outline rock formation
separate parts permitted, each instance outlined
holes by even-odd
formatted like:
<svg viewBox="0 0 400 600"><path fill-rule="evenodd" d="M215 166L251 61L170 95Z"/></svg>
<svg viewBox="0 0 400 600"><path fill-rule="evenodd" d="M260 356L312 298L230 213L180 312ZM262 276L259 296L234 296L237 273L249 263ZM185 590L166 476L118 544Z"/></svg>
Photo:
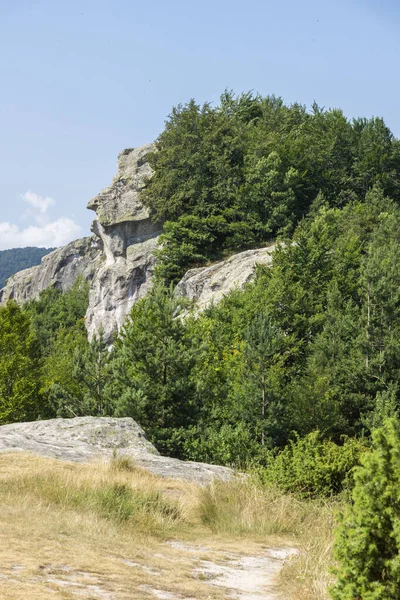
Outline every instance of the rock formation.
<svg viewBox="0 0 400 600"><path fill-rule="evenodd" d="M153 270L155 262L153 252L157 244L157 239L160 229L151 221L148 210L139 202L139 192L143 189L146 179L153 174L145 156L155 148L151 143L140 148L123 150L118 157L118 172L111 185L100 193L88 203L88 208L96 212L96 217L92 224L92 230L101 242L103 253L102 262L91 285L86 323L90 339L102 325L106 341L111 341L115 331L120 329L133 304L147 294L152 284Z"/></svg>
<svg viewBox="0 0 400 600"><path fill-rule="evenodd" d="M257 264L270 266L272 263L272 254L275 248L275 244L266 248L257 249L245 251L234 255L224 261L219 262L209 266L189 270L177 285L177 292L184 297L195 302L197 310L203 310L213 302L217 303L226 295L234 289L242 289L244 285L253 279L255 274L255 268Z"/></svg>
<svg viewBox="0 0 400 600"><path fill-rule="evenodd" d="M102 326L105 341L111 343L116 331L120 329L133 304L146 295L151 287L155 262L154 252L161 228L151 221L148 209L139 202L139 194L152 172L147 160L147 154L155 149L152 143L136 149L126 149L119 154L117 174L110 185L88 203L88 208L97 212L92 227L93 236L72 242L66 246L58 249L43 258L41 265L20 272L10 278L4 289L0 291L0 304L13 297L19 304L36 297L49 286L64 290L70 288L79 274L90 282L89 305L86 316L86 324L90 340ZM200 311L213 301L217 302L232 289L241 287L253 277L256 263L271 265L273 247L242 252L216 264L188 271L177 287L178 293L196 302Z"/></svg>
<svg viewBox="0 0 400 600"><path fill-rule="evenodd" d="M21 271L10 278L5 286L0 292L0 303L4 303L9 299L14 299L17 303L22 303L36 297L47 287L54 287L63 291L69 289L79 275L91 282L94 278L101 261L102 250L95 235L74 241L63 247L57 249L42 258L41 264Z"/></svg>
<svg viewBox="0 0 400 600"><path fill-rule="evenodd" d="M139 201L139 193L152 173L145 156L155 148L150 144L140 148L123 150L118 157L118 172L110 186L101 192L88 203L88 208L97 212L92 225L93 236L76 241L56 250L42 259L41 265L20 272L10 278L6 286L0 293L0 304L11 298L20 303L38 297L41 291L50 286L65 290L71 287L77 276L81 275L90 282L89 306L86 316L86 323L90 339L102 325L105 340L111 342L114 334L122 325L134 302L147 294L151 286L155 260L153 254L160 229L150 220L148 211Z"/></svg>
<svg viewBox="0 0 400 600"><path fill-rule="evenodd" d="M89 417L65 419L54 419L24 423L18 423L0 426L0 452L23 451L43 456L69 461L86 463L101 460L110 460L115 452L120 456L126 456L132 458L135 464L159 476L175 478L198 482L202 484L210 482L214 479L228 480L233 477L233 471L227 467L191 462L186 462L172 458L160 456L155 447L146 439L143 430L130 418Z"/></svg>

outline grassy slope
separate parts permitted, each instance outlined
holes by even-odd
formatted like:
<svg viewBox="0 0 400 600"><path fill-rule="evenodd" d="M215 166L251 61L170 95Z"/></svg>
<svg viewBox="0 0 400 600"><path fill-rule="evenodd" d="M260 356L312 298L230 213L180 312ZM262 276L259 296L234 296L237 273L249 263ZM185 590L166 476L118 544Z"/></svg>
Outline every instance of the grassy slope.
<svg viewBox="0 0 400 600"><path fill-rule="evenodd" d="M281 584L284 599L321 600L326 599L327 575L334 507L301 503L272 491L266 491L254 484L241 481L202 488L192 484L157 478L123 461L117 461L112 465L78 465L21 454L1 454L0 459L0 597L5 600L28 598L33 600L72 599L85 590L85 598L140 599L155 597L145 588L162 582L162 589L183 597L220 599L228 597L226 591L205 584L192 575L201 558L210 559L210 552L228 553L234 549L248 555L260 555L264 548L279 545L295 545L300 548L299 558L292 560L282 571ZM206 555L192 554L165 544L170 539L208 547Z"/></svg>

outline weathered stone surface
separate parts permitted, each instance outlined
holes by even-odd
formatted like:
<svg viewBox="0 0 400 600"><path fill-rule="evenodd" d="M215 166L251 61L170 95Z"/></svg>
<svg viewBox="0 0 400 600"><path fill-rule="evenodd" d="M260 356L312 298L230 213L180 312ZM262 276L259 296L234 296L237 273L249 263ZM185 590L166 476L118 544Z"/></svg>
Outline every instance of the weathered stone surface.
<svg viewBox="0 0 400 600"><path fill-rule="evenodd" d="M10 279L7 285L0 293L0 304L12 298L21 303L38 296L41 291L50 286L65 290L72 286L77 276L81 275L90 282L89 306L86 315L86 323L90 340L102 326L105 341L111 344L116 333L122 326L133 304L148 293L152 286L155 261L154 253L160 228L151 221L148 210L139 202L139 194L152 171L146 159L148 153L155 149L152 143L140 148L123 150L118 157L118 173L111 184L88 203L88 208L97 212L92 225L94 236L73 242L44 257L41 265L22 271ZM211 266L189 270L177 286L178 293L196 302L198 310L202 310L213 302L218 302L233 289L240 289L253 278L256 264L271 265L274 246L242 252Z"/></svg>
<svg viewBox="0 0 400 600"><path fill-rule="evenodd" d="M40 265L21 271L10 278L5 286L0 292L0 303L4 303L9 299L15 299L19 304L37 297L41 291L49 287L54 287L63 291L69 289L79 275L88 281L92 281L99 267L102 251L96 238L92 236L74 241L67 245L57 249L43 257Z"/></svg>
<svg viewBox="0 0 400 600"><path fill-rule="evenodd" d="M88 203L88 208L96 211L96 218L92 225L92 230L101 241L103 249L103 263L96 274L90 292L89 307L85 318L90 340L102 326L106 342L111 342L115 334L122 326L133 304L146 295L151 287L155 260L153 252L157 244L157 238L160 228L151 221L148 210L140 203L139 194L145 184L146 179L152 176L152 171L146 159L147 154L155 149L152 143L140 148L123 150L118 157L118 172L111 185L100 193Z"/></svg>
<svg viewBox="0 0 400 600"><path fill-rule="evenodd" d="M233 477L233 471L225 467L185 461L161 456L152 444L146 440L143 430L130 418L88 417L78 417L69 419L59 419L4 425L0 427L0 452L13 451L26 451L39 455L69 461L84 463L111 459L115 450L119 456L127 456L133 459L136 465L142 467L156 475L206 483L215 478L227 480Z"/></svg>
<svg viewBox="0 0 400 600"><path fill-rule="evenodd" d="M245 251L234 255L226 260L207 267L203 267L189 270L178 284L176 289L178 294L195 302L195 305L198 310L203 310L213 302L217 303L226 295L231 291L235 289L242 289L246 283L252 280L255 274L255 268L257 264L270 266L272 263L272 254L275 248L275 244L265 248L257 249Z"/></svg>
<svg viewBox="0 0 400 600"><path fill-rule="evenodd" d="M105 341L111 343L116 333L122 325L134 302L146 295L151 287L155 260L153 254L160 228L150 220L148 210L139 202L139 193L152 171L146 160L147 154L154 149L154 145L149 144L140 148L124 150L118 157L118 172L111 185L89 202L88 208L96 211L97 215L92 225L94 236L75 241L47 255L39 266L20 272L10 279L7 285L0 293L0 304L12 298L21 303L36 297L50 285L64 291L70 288L79 274L90 282L89 306L85 317L90 340L102 326Z"/></svg>
<svg viewBox="0 0 400 600"><path fill-rule="evenodd" d="M127 258L119 257L111 264L106 262L100 267L92 284L89 297L89 306L86 316L86 325L90 340L102 326L106 340L111 342L115 332L121 328L134 303L147 294L151 288L155 261L153 252L157 244L157 238L152 238L144 242L132 245L128 250Z"/></svg>
<svg viewBox="0 0 400 600"><path fill-rule="evenodd" d="M151 233L155 228L150 219L148 209L139 201L139 193L144 187L146 179L151 178L152 170L146 159L147 154L155 150L154 144L148 144L139 148L123 150L118 157L118 171L110 186L104 189L88 203L87 207L95 211L99 222L103 227L107 227L129 222L141 223L145 222ZM146 235L145 231L139 233L140 237Z"/></svg>

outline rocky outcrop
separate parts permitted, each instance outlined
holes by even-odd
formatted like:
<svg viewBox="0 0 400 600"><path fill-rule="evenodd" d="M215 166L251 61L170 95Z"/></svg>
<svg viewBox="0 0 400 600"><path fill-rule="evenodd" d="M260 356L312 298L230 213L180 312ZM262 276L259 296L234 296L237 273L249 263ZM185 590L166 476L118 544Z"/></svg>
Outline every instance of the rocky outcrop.
<svg viewBox="0 0 400 600"><path fill-rule="evenodd" d="M103 190L88 203L88 208L95 211L99 222L104 226L111 226L128 221L141 222L145 221L149 222L149 211L140 203L139 194L144 187L146 179L152 177L152 170L147 161L147 155L155 150L154 144L148 144L138 148L125 149L118 156L118 171L111 185Z"/></svg>
<svg viewBox="0 0 400 600"><path fill-rule="evenodd" d="M79 275L89 282L93 280L101 262L102 250L97 238L93 236L74 241L67 245L57 249L43 257L40 265L20 271L9 279L6 286L0 292L0 303L4 303L9 299L13 299L19 303L23 303L38 296L40 292L49 287L53 287L64 291L70 288Z"/></svg>
<svg viewBox="0 0 400 600"><path fill-rule="evenodd" d="M182 296L194 302L197 310L203 310L212 303L217 303L226 295L231 291L235 289L243 289L244 285L254 278L256 265L262 265L271 266L272 262L272 254L275 248L275 244L265 248L250 250L236 254L225 260L206 267L198 268L189 270L178 284L176 290Z"/></svg>
<svg viewBox="0 0 400 600"><path fill-rule="evenodd" d="M43 258L41 265L21 272L10 278L6 286L0 293L0 303L12 298L21 303L36 297L47 287L55 287L64 291L72 286L79 274L90 282L89 305L86 316L89 339L102 327L105 341L111 343L116 331L121 327L134 302L146 295L151 287L155 260L153 253L160 228L151 221L148 210L139 202L139 194L152 172L146 157L154 149L154 145L149 144L140 148L123 150L118 157L118 172L111 184L88 203L88 208L97 212L92 225L93 236L72 242L63 248L58 249Z"/></svg>
<svg viewBox="0 0 400 600"><path fill-rule="evenodd" d="M153 252L157 244L157 237L161 229L151 221L148 209L141 204L139 196L147 178L151 177L152 171L146 159L148 153L154 150L154 146L149 144L140 148L123 150L118 157L118 172L111 185L100 193L88 203L88 208L96 211L96 217L92 225L92 230L101 242L103 250L103 262L97 272L91 287L86 322L90 339L102 326L106 341L111 342L114 334L122 325L133 304L146 295L151 287L155 260Z"/></svg>
<svg viewBox="0 0 400 600"><path fill-rule="evenodd" d="M84 463L111 459L114 455L131 457L136 465L160 476L194 481L204 484L216 479L227 480L233 478L233 471L225 467L192 462L186 462L171 458L160 456L157 450L146 438L143 430L130 418L88 417L76 417L69 419L55 419L25 423L18 423L0 426L0 452L29 452L37 455L69 461Z"/></svg>
<svg viewBox="0 0 400 600"><path fill-rule="evenodd" d="M157 244L157 239L153 238L143 242L132 245L128 250L126 257L117 257L113 263L104 262L100 267L92 283L89 295L89 305L86 315L86 325L90 340L102 326L104 333L104 338L107 342L111 342L115 334L122 326L134 303L147 294L152 286L153 272L155 261L153 252Z"/></svg>
<svg viewBox="0 0 400 600"><path fill-rule="evenodd" d="M139 195L152 171L146 156L155 149L153 143L139 148L123 150L118 157L118 171L110 186L104 189L88 203L88 208L97 212L92 225L93 236L76 241L56 250L43 258L41 265L20 272L9 279L7 285L0 293L0 304L12 298L21 303L38 296L41 291L50 286L65 290L71 287L79 274L90 282L89 305L86 316L86 324L90 340L102 326L105 342L111 343L116 333L121 327L135 302L147 295L152 286L155 261L154 253L161 228L152 221L148 209L139 201ZM207 267L189 270L177 286L178 293L196 302L198 310L202 310L212 302L217 302L233 289L240 289L254 277L256 264L271 265L274 246L238 253L226 260Z"/></svg>

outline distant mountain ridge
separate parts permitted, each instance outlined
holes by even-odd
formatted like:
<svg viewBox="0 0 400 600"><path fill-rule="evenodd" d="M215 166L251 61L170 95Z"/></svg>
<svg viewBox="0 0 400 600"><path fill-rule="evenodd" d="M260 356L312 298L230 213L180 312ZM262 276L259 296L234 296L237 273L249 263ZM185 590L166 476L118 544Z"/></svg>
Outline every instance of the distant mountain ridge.
<svg viewBox="0 0 400 600"><path fill-rule="evenodd" d="M0 289L3 288L8 278L12 275L20 271L33 266L39 265L43 256L48 254L54 250L53 248L24 247L26 248L14 248L0 251Z"/></svg>

